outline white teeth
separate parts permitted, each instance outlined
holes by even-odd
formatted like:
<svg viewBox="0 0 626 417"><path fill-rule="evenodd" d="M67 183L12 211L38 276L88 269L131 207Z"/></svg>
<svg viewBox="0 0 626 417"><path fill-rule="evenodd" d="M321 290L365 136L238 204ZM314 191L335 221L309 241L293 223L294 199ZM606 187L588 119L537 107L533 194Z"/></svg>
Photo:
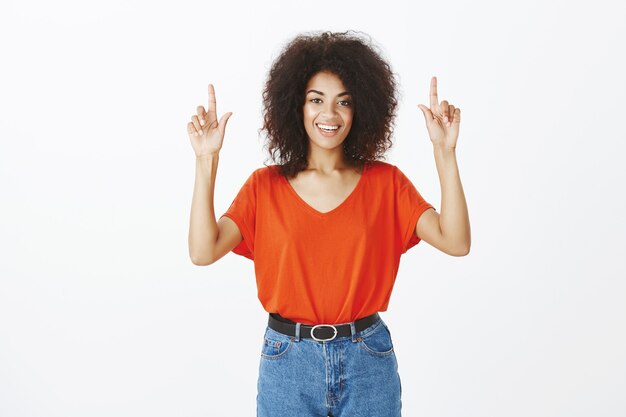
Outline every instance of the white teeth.
<svg viewBox="0 0 626 417"><path fill-rule="evenodd" d="M336 125L331 125L317 124L318 127L325 130L332 130L330 131L336 130L340 127Z"/></svg>

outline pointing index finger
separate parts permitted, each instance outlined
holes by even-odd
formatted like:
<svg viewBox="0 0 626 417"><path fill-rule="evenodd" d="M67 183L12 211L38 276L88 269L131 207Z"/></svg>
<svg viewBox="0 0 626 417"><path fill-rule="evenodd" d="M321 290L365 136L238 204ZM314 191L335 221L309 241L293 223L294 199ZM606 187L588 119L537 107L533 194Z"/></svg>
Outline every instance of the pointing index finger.
<svg viewBox="0 0 626 417"><path fill-rule="evenodd" d="M217 119L216 114L216 101L214 87L212 84L209 84L208 89L208 119L209 123L210 123Z"/></svg>
<svg viewBox="0 0 626 417"><path fill-rule="evenodd" d="M438 107L438 103L437 84L437 80L435 76L434 75L431 79L430 88L430 105L431 109L437 109Z"/></svg>

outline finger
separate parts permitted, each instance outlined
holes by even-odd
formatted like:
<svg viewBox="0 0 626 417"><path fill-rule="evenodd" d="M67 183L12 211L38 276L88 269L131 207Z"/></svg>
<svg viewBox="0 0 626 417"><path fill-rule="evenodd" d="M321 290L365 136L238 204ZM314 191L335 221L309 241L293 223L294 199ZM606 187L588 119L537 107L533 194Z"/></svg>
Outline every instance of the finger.
<svg viewBox="0 0 626 417"><path fill-rule="evenodd" d="M449 105L448 101L444 100L445 101L442 101L440 106L441 110L441 117L445 123L447 120L449 120Z"/></svg>
<svg viewBox="0 0 626 417"><path fill-rule="evenodd" d="M216 99L215 95L214 86L211 84L209 84L208 89L208 115L207 113L208 122L211 123L216 120L217 120L216 111Z"/></svg>
<svg viewBox="0 0 626 417"><path fill-rule="evenodd" d="M204 125L206 121L206 112L204 108L204 106L197 106L197 114L200 120L201 125Z"/></svg>
<svg viewBox="0 0 626 417"><path fill-rule="evenodd" d="M447 121L449 126L451 124L454 118L455 110L455 109L454 105L449 105L448 112L449 116Z"/></svg>
<svg viewBox="0 0 626 417"><path fill-rule="evenodd" d="M433 114L432 113L429 108L423 105L419 104L418 106L423 113L426 120L427 125L428 124L434 120Z"/></svg>
<svg viewBox="0 0 626 417"><path fill-rule="evenodd" d="M203 132L202 131L202 127L199 121L198 116L194 115L193 117L192 115L192 122L197 131Z"/></svg>
<svg viewBox="0 0 626 417"><path fill-rule="evenodd" d="M434 75L431 79L430 90L430 107L432 111L437 111L439 106L437 90L437 79Z"/></svg>
<svg viewBox="0 0 626 417"><path fill-rule="evenodd" d="M201 135L201 133L199 133L192 122L189 122L187 125L187 130L189 134L194 135Z"/></svg>
<svg viewBox="0 0 626 417"><path fill-rule="evenodd" d="M232 114L232 112L229 112L225 114L220 118L219 125L218 127L223 137L228 120Z"/></svg>
<svg viewBox="0 0 626 417"><path fill-rule="evenodd" d="M461 117L461 110L460 108L456 108L455 111L453 118L454 117L453 121L456 123L460 123Z"/></svg>

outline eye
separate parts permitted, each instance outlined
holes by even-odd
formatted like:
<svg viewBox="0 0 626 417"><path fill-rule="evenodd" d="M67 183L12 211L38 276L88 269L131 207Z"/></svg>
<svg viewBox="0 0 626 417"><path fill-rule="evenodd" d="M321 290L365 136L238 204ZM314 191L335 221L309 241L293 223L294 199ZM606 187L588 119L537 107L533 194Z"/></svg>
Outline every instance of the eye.
<svg viewBox="0 0 626 417"><path fill-rule="evenodd" d="M315 100L319 100L317 101L321 102L321 99L317 98L314 98L309 101L317 104L318 102Z"/></svg>
<svg viewBox="0 0 626 417"><path fill-rule="evenodd" d="M353 103L351 101L347 100L343 100L339 102L342 103L343 106L349 106Z"/></svg>

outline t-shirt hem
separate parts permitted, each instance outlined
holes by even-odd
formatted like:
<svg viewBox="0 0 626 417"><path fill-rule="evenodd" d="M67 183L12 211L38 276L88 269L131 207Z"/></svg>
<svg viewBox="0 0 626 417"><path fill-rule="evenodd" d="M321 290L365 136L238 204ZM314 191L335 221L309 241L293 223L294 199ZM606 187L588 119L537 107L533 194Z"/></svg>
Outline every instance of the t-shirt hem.
<svg viewBox="0 0 626 417"><path fill-rule="evenodd" d="M405 236L403 244L403 254L409 249L409 245L415 234L416 246L421 240L416 234L416 230L417 224L423 212L430 208L434 208L435 207L428 203L425 203L415 208L411 216L411 220L409 223L409 229L405 232Z"/></svg>
<svg viewBox="0 0 626 417"><path fill-rule="evenodd" d="M253 252L250 245L252 238L250 233L244 225L244 221L236 215L232 213L227 212L219 217L227 217L236 223L238 227L246 246L248 250L248 253L245 253L233 250L233 252L247 257L253 260Z"/></svg>

